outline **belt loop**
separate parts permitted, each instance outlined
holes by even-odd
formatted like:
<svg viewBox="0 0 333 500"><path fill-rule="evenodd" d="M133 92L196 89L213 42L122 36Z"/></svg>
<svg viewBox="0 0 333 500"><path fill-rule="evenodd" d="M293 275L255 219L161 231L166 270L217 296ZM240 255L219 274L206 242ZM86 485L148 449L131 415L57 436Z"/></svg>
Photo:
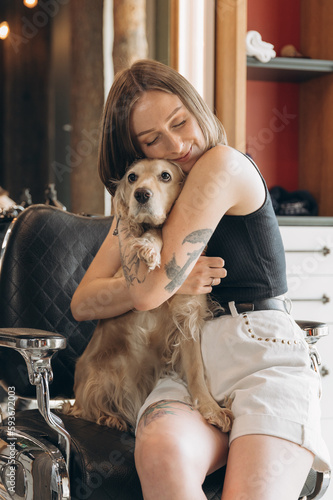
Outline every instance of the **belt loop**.
<svg viewBox="0 0 333 500"><path fill-rule="evenodd" d="M238 312L234 301L230 301L229 303L228 301L228 304L232 317L238 317L239 315L239 313Z"/></svg>
<svg viewBox="0 0 333 500"><path fill-rule="evenodd" d="M292 304L293 306L291 299L289 297L285 297L284 299L284 303L286 310L286 311L290 316L292 309Z"/></svg>

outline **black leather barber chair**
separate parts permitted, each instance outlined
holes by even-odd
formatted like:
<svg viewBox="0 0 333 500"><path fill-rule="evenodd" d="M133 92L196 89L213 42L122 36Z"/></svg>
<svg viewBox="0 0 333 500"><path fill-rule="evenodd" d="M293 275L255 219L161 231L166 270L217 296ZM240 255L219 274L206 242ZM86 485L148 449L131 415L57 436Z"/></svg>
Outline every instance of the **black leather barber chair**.
<svg viewBox="0 0 333 500"><path fill-rule="evenodd" d="M76 215L46 205L35 205L26 209L9 228L2 250L0 278L0 378L8 394L5 410L9 417L0 424L0 499L53 500L57 499L88 500L139 500L143 498L134 463L134 436L63 414L58 410L50 409L50 399L73 399L73 384L75 361L81 355L92 335L96 322L77 323L70 313L70 301L73 293L110 228L112 217L87 217ZM312 470L300 498L319 499L327 487L329 478ZM220 499L224 475L224 468L207 477L204 486L205 495L211 500ZM18 410L15 398L37 399L38 409ZM327 331L325 325L307 325L312 342Z"/></svg>

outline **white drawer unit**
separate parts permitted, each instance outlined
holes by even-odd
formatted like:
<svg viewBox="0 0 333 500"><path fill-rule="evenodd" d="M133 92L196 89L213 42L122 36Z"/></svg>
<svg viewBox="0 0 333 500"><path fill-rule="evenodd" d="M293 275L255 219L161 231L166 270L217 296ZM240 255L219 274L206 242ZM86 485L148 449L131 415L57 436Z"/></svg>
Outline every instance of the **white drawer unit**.
<svg viewBox="0 0 333 500"><path fill-rule="evenodd" d="M298 319L306 319L326 322L333 325L333 218L311 217L279 217L280 229L285 249L287 269L288 291L289 296L293 302L293 316Z"/></svg>
<svg viewBox="0 0 333 500"><path fill-rule="evenodd" d="M287 270L288 294L293 303L292 314L295 319L325 322L329 327L330 334L318 342L317 346L322 362L321 369L323 392L321 403L322 417L322 428L323 436L328 447L333 461L333 320L333 217L303 217L278 217L280 228L285 250ZM332 481L323 499L333 498L333 486Z"/></svg>
<svg viewBox="0 0 333 500"><path fill-rule="evenodd" d="M292 314L297 319L301 319L305 315L305 319L316 321L320 321L328 323L333 323L333 274L325 276L318 275L309 277L295 276L287 274L288 286L288 295L292 301L293 305Z"/></svg>
<svg viewBox="0 0 333 500"><path fill-rule="evenodd" d="M333 227L314 226L280 226L280 228L283 239L286 255L288 274L304 276L333 274Z"/></svg>

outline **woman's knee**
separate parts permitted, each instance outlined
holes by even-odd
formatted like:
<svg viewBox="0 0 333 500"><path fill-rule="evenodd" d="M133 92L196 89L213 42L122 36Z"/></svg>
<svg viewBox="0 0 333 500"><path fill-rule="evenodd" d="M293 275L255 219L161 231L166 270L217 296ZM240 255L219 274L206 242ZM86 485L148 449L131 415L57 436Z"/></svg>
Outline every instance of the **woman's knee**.
<svg viewBox="0 0 333 500"><path fill-rule="evenodd" d="M206 475L225 464L228 451L228 437L207 423L199 413L186 405L178 403L173 403L171 412L151 418L148 423L142 418L138 427L135 452L136 465L140 476L148 472L150 474L154 473L155 477L159 475L163 477L169 474L178 475L184 477L196 475L197 480L203 481Z"/></svg>
<svg viewBox="0 0 333 500"><path fill-rule="evenodd" d="M193 467L193 457L189 452L189 446L186 439L182 439L176 431L172 432L163 430L163 426L159 429L154 431L146 429L137 435L135 450L135 460L137 469L141 478L143 474L149 473L156 478L161 475L166 476L170 474L176 475L180 474L183 476L187 467Z"/></svg>
<svg viewBox="0 0 333 500"><path fill-rule="evenodd" d="M200 450L193 450L192 455L189 451L188 443L190 443L189 436L184 439L176 432L163 432L163 425L160 432L139 434L136 440L135 458L137 470L140 480L144 498L148 500L159 498L168 500L171 498L178 500L190 499L195 500L204 500L205 496L202 490L202 485L207 473L207 468L204 462L200 464Z"/></svg>

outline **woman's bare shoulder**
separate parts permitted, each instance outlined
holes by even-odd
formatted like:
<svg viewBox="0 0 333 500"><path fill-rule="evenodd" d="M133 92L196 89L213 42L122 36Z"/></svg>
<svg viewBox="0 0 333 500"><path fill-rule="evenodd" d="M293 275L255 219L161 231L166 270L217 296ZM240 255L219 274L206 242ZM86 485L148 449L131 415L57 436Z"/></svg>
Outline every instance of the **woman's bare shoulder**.
<svg viewBox="0 0 333 500"><path fill-rule="evenodd" d="M205 162L209 162L211 166L216 166L217 168L232 169L241 168L249 163L249 159L244 154L237 150L227 145L220 144L210 149L203 155L199 161Z"/></svg>
<svg viewBox="0 0 333 500"><path fill-rule="evenodd" d="M223 205L226 214L245 215L255 210L261 206L265 198L265 190L262 178L254 165L246 155L235 149L229 146L223 145L218 145L207 151L198 161L194 166L191 172L197 183L201 185L204 190L213 192L213 186L215 186L214 191L219 191L219 200L224 199Z"/></svg>

